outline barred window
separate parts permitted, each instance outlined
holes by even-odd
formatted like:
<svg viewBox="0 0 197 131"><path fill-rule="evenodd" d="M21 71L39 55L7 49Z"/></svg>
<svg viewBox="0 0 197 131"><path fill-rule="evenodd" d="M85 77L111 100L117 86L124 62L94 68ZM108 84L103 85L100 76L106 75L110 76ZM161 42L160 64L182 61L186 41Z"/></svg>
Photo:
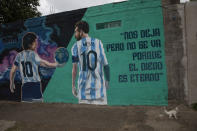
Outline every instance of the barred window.
<svg viewBox="0 0 197 131"><path fill-rule="evenodd" d="M109 28L120 27L121 25L121 20L117 20L119 21L114 21L101 23L97 23L96 26L96 30L106 29Z"/></svg>

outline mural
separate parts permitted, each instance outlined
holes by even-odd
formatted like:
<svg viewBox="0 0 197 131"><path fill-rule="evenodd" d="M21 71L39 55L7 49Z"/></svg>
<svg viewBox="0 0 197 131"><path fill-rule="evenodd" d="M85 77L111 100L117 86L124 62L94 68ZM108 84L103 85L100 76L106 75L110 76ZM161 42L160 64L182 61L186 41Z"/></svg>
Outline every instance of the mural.
<svg viewBox="0 0 197 131"><path fill-rule="evenodd" d="M104 50L110 69L110 77L109 88L106 92L107 96L107 104L110 105L166 105L167 103L168 90L166 78L166 67L165 63L163 17L160 0L144 0L140 1L136 0L130 0L130 1L119 3L93 7L86 9L82 9L66 12L51 15L38 18L34 18L23 21L19 21L3 25L0 26L0 99L16 100L20 102L21 94L21 79L19 71L17 70L15 78L16 90L14 94L11 93L9 89L9 75L11 67L17 54L22 51L22 36L28 32L35 32L38 37L38 44L36 51L40 58L52 63L55 62L54 55L56 49L60 47L65 47L69 52L70 57L67 63L62 67L55 68L39 67L43 94L44 102L54 102L77 103L80 101L72 94L72 54L71 49L77 40L74 38L75 25L77 21L84 20L88 22L90 30L88 35L92 38L96 38L102 41ZM76 81L75 86L79 83Z"/></svg>
<svg viewBox="0 0 197 131"><path fill-rule="evenodd" d="M54 22L54 15L44 17L29 19L25 21L19 21L0 26L0 55L1 53L0 62L0 81L1 93L0 98L5 99L20 100L21 91L20 90L21 84L21 79L19 71L17 70L15 78L15 82L17 86L15 94L11 94L9 90L9 76L12 64L13 64L15 57L17 53L22 51L22 37L28 32L35 32L38 37L38 43L36 51L42 59L46 60L49 62L55 62L54 56L55 50L59 47L67 47L70 40L73 34L74 30L74 24L82 18L84 13L86 9L82 9L75 11L62 13L55 15L56 18L60 18L59 21ZM48 68L39 66L39 70L42 83L42 91L44 92L45 89L55 70L55 68ZM62 25L61 21L64 16L67 16L69 23ZM71 16L76 14L77 18L70 19Z"/></svg>

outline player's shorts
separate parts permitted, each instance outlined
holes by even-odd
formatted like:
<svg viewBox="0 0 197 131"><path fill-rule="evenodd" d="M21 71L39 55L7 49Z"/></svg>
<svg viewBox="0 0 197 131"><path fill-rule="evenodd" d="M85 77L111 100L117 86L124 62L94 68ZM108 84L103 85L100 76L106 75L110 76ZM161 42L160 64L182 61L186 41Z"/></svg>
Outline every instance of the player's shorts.
<svg viewBox="0 0 197 131"><path fill-rule="evenodd" d="M41 87L41 83L39 82L26 82L28 83L24 83L22 86L21 93L21 101L24 102L43 102L43 99Z"/></svg>
<svg viewBox="0 0 197 131"><path fill-rule="evenodd" d="M93 100L79 100L79 104L88 104L101 105L107 105L107 98L106 97L102 98Z"/></svg>

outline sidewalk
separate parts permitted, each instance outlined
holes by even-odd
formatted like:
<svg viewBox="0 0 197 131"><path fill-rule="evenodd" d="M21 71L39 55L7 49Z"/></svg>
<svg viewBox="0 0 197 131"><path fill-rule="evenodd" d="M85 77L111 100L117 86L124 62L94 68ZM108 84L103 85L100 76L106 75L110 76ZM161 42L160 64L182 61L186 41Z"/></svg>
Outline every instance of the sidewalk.
<svg viewBox="0 0 197 131"><path fill-rule="evenodd" d="M88 105L68 104L58 103L54 104L40 103L24 103L16 102L0 101L0 131L64 131L197 131L197 112L188 107L184 105L179 105L178 119L169 119L167 115L164 112L164 107L160 106L102 106ZM178 105L170 103L169 103L168 110Z"/></svg>

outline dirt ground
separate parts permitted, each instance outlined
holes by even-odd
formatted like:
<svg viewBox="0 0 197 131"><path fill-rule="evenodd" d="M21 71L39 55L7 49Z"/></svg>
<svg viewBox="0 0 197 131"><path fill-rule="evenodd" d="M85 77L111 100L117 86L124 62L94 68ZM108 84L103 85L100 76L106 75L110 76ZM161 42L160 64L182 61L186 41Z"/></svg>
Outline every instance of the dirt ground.
<svg viewBox="0 0 197 131"><path fill-rule="evenodd" d="M182 104L178 104L171 102L167 108L167 109L171 109L178 106L179 110L178 115L178 119L169 119L167 115L164 112L164 106L107 106L85 105L74 104L54 103L25 103L5 101L0 101L0 131L197 131L197 111L193 110L187 106Z"/></svg>

